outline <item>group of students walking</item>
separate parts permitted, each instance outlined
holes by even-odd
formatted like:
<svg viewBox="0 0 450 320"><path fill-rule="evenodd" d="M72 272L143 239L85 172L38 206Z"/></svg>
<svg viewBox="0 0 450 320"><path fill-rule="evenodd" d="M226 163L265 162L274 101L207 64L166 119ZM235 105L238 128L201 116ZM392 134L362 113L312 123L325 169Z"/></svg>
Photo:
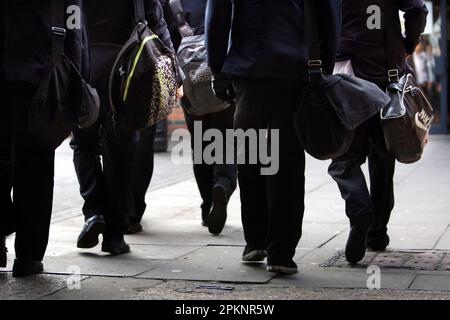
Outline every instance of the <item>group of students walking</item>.
<svg viewBox="0 0 450 320"><path fill-rule="evenodd" d="M307 85L307 45L304 15L304 0L267 1L263 0L176 0L144 0L147 25L167 47L176 52L182 40L184 26L189 25L194 35L204 34L212 87L217 97L227 102L227 107L217 112L201 115L191 113L192 103L185 95L181 100L188 128L194 140L194 121L201 121L204 129L279 129L279 170L275 175L261 176L261 164L194 164L194 173L201 197L201 222L214 234L219 234L225 225L227 214L227 204L239 181L242 221L246 245L241 259L245 262L267 261L267 271L293 274L298 270L293 258L302 233L305 187L305 151L295 135L293 117L298 100ZM131 251L123 235L142 231L140 221L146 209L145 197L153 171L153 156L154 126L138 131L115 127L108 95L108 81L115 58L133 30L133 0L63 0L66 7L75 5L82 9L81 28L66 30L65 53L97 90L101 101L98 121L89 128L73 130L70 144L74 152L74 163L84 203L82 210L85 217L85 223L77 240L78 248L94 248L103 234L102 251L114 254L123 254ZM48 241L53 196L54 150L37 143L27 124L27 117L37 88L51 65L51 0L4 0L0 5L0 91L0 215L0 267L6 266L5 237L16 232L13 276L18 277L43 272L42 262ZM397 52L399 69L403 72L409 71L404 58L413 53L425 26L427 10L422 0L315 0L320 15L319 34L324 72L350 72L359 77L373 82L384 90L388 83L384 28L368 28L368 6L377 5L381 10L381 22L386 1L396 2L389 10L404 11L406 32L403 37L399 19L394 22L401 51ZM331 163L329 173L336 182L346 203L346 213L350 220L350 233L346 247L346 258L351 263L358 263L364 256L366 249L383 250L389 245L387 226L394 203L393 179L395 160L387 151L378 114L359 127L349 151ZM360 166L369 160L370 191Z"/></svg>

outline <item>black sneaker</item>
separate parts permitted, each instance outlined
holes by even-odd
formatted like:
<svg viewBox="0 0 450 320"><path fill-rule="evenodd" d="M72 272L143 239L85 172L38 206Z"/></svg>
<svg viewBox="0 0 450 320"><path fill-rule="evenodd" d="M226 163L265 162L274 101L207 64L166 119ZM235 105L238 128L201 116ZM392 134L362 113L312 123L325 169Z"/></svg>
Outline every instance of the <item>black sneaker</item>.
<svg viewBox="0 0 450 320"><path fill-rule="evenodd" d="M294 274L298 272L298 268L297 264L293 261L292 260L287 263L279 263L281 264L275 263L271 263L267 265L267 271L270 272L286 274Z"/></svg>
<svg viewBox="0 0 450 320"><path fill-rule="evenodd" d="M108 240L104 240L102 244L102 249L100 249L104 252L107 252L114 255L117 255L129 253L131 251L129 245L123 240L111 240L113 241Z"/></svg>
<svg viewBox="0 0 450 320"><path fill-rule="evenodd" d="M77 247L80 248L86 249L95 247L99 242L98 237L104 232L106 225L105 218L101 215L95 215L86 221L80 234L77 241Z"/></svg>
<svg viewBox="0 0 450 320"><path fill-rule="evenodd" d="M256 250L245 247L242 258L243 263L244 262L262 262L267 256L267 251L265 250Z"/></svg>
<svg viewBox="0 0 450 320"><path fill-rule="evenodd" d="M6 237L0 237L0 268L5 268L7 265L7 253L8 251L6 247Z"/></svg>
<svg viewBox="0 0 450 320"><path fill-rule="evenodd" d="M41 273L43 270L43 265L41 261L25 261L17 259L15 259L12 272L13 277L21 277L28 276Z"/></svg>
<svg viewBox="0 0 450 320"><path fill-rule="evenodd" d="M227 208L228 198L227 193L224 187L217 184L213 189L212 196L213 201L213 205L207 221L208 227L209 232L216 235L221 233L225 225L227 217Z"/></svg>
<svg viewBox="0 0 450 320"><path fill-rule="evenodd" d="M129 235L138 233L142 231L143 229L141 224L139 223L130 223L128 229L124 234L125 234Z"/></svg>
<svg viewBox="0 0 450 320"><path fill-rule="evenodd" d="M366 238L368 230L372 222L372 217L368 214L362 214L357 220L351 227L345 250L346 260L352 264L356 264L364 258L366 250Z"/></svg>
<svg viewBox="0 0 450 320"><path fill-rule="evenodd" d="M367 239L366 243L367 249L371 250L372 251L377 251L377 252L381 251L385 251L390 242L390 238L389 237L386 233L382 236L376 239Z"/></svg>

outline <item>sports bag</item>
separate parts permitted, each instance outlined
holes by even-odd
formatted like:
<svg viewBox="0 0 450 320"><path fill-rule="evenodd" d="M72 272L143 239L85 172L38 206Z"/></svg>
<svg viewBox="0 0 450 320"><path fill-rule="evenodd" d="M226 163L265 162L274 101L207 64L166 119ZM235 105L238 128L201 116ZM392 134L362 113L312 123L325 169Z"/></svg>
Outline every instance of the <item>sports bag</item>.
<svg viewBox="0 0 450 320"><path fill-rule="evenodd" d="M165 46L161 40L148 28L145 16L144 0L134 0L135 16L136 25L129 39L120 51L114 63L109 80L109 98L113 113L113 118L116 128L137 131L154 125L168 116L176 104L176 93L178 86L178 73L176 57L173 51Z"/></svg>
<svg viewBox="0 0 450 320"><path fill-rule="evenodd" d="M385 1L387 7L385 11L387 11L385 23L386 50L389 66L388 76L389 82L386 92L391 97L391 103L381 110L381 119L386 145L389 152L401 163L414 163L420 159L428 141L429 133L433 119L433 109L425 94L413 75L409 73L400 75L399 69L396 62L396 53L400 42L395 37L394 22L392 14L396 10L390 10L391 1Z"/></svg>

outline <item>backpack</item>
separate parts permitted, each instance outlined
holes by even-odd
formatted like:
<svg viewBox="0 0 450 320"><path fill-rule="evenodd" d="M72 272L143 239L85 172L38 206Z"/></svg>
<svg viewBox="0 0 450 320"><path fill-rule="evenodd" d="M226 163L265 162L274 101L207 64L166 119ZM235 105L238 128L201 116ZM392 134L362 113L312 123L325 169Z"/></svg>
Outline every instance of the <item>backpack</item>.
<svg viewBox="0 0 450 320"><path fill-rule="evenodd" d="M182 6L180 0L170 0L170 5L173 13L177 20L178 24L179 32L182 38L177 54L179 64L185 76L183 83L183 88L184 94L189 101L189 105L185 108L188 113L195 116L200 116L218 112L224 110L230 106L230 104L219 99L214 94L211 83L212 74L207 61L207 56L205 42L205 34L195 35L193 29L188 23L185 18Z"/></svg>
<svg viewBox="0 0 450 320"><path fill-rule="evenodd" d="M148 28L145 16L144 0L134 0L135 18L136 25L129 39L120 51L114 63L109 80L109 98L113 114L113 120L116 128L134 131L141 130L154 125L168 116L172 111L177 102L176 97L179 76L175 53L169 48Z"/></svg>

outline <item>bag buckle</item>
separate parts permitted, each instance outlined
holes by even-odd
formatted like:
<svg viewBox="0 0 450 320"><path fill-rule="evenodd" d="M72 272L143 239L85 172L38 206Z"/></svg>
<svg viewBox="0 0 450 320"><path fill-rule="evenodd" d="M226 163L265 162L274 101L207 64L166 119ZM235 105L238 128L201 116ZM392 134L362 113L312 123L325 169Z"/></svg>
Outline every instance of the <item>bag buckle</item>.
<svg viewBox="0 0 450 320"><path fill-rule="evenodd" d="M60 38L64 39L66 35L66 30L64 28L56 27L52 27L52 34L57 37Z"/></svg>
<svg viewBox="0 0 450 320"><path fill-rule="evenodd" d="M398 82L400 81L399 77L399 73L398 69L390 69L392 70L388 70L388 75L389 81L390 83L394 82Z"/></svg>
<svg viewBox="0 0 450 320"><path fill-rule="evenodd" d="M323 65L322 60L308 60L308 67L311 69L319 69L321 70Z"/></svg>

